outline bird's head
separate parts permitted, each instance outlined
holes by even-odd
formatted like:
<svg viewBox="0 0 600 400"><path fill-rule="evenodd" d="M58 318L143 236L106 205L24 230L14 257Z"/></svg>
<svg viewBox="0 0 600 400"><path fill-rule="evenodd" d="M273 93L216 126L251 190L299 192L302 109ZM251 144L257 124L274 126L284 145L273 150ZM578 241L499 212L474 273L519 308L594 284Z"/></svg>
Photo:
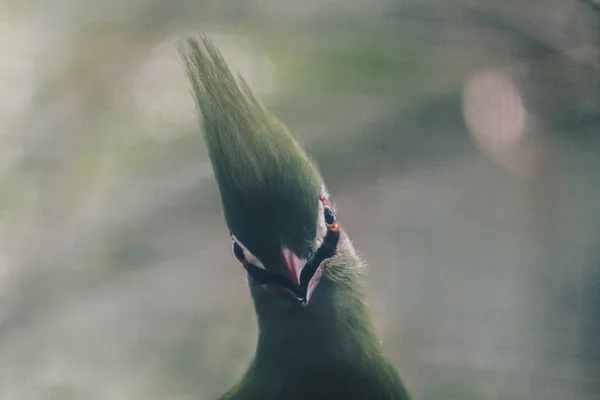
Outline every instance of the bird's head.
<svg viewBox="0 0 600 400"><path fill-rule="evenodd" d="M225 219L231 235L234 256L248 272L251 286L264 288L270 293L276 291L306 306L320 280L324 262L335 254L339 236L339 228L319 172L282 123L260 105L242 79L237 80L232 74L218 51L206 37L187 39L182 49L186 70L192 84L192 92L201 114L208 151L220 192Z"/></svg>

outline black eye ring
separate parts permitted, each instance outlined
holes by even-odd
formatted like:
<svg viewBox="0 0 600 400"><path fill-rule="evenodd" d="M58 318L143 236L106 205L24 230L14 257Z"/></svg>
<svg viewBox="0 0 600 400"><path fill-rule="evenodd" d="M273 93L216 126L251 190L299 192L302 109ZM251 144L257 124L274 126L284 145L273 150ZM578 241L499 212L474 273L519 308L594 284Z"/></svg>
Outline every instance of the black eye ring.
<svg viewBox="0 0 600 400"><path fill-rule="evenodd" d="M239 263L244 263L245 261L245 256L241 247L234 239L232 246L232 252L237 261L241 262Z"/></svg>
<svg viewBox="0 0 600 400"><path fill-rule="evenodd" d="M333 210L328 206L324 206L324 215L325 221L327 225L331 225L335 224L336 220L335 214Z"/></svg>

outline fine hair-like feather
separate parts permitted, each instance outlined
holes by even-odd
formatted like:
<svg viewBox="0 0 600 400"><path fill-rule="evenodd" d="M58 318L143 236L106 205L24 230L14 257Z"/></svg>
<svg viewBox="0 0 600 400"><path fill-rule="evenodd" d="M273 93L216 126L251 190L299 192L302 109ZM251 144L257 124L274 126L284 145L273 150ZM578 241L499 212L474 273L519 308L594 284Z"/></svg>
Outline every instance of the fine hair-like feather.
<svg viewBox="0 0 600 400"><path fill-rule="evenodd" d="M204 34L199 37L191 36L184 40L181 49L187 75L192 85L192 95L201 113L205 135L213 164L219 174L226 172L238 179L242 177L251 177L254 183L268 178L272 170L293 166L306 173L305 178L314 178L315 172L311 163L281 122L261 105L242 76L235 78L219 51ZM229 162L232 153L245 158L243 162Z"/></svg>
<svg viewBox="0 0 600 400"><path fill-rule="evenodd" d="M281 264L281 245L291 248L297 255L310 258L308 251L315 240L317 225L319 197L323 192L323 182L315 167L281 122L259 104L242 78L236 79L211 41L204 36L186 38L181 48L186 71L192 85L192 94L202 116L202 124L216 179L218 183L227 224L234 235L269 269ZM222 398L230 400L330 400L334 399L355 400L405 400L409 398L397 373L385 357L372 325L361 279L363 267L346 234L341 230L335 255L325 262L323 275L315 295L306 308L293 299L284 299L274 287L249 283L258 319L259 333L255 357L241 381Z"/></svg>
<svg viewBox="0 0 600 400"><path fill-rule="evenodd" d="M269 240L263 235L259 242L256 229L263 229L266 235L272 233L272 240L281 239L299 254L308 241L312 241L316 230L317 205L322 186L322 179L316 168L283 124L258 101L243 78L236 79L218 50L205 35L188 37L183 42L180 50L186 71L192 86L192 95L202 116L202 125L213 169L220 191L226 221L229 228L265 264L279 255L273 253ZM276 221L287 221L283 225Z"/></svg>

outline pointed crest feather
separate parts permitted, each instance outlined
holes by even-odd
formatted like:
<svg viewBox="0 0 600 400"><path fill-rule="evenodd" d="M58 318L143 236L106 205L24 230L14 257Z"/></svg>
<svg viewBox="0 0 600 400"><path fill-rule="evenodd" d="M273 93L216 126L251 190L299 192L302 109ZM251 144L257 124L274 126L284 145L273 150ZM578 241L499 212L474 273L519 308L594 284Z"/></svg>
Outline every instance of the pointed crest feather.
<svg viewBox="0 0 600 400"><path fill-rule="evenodd" d="M295 232L309 232L314 235L317 203L322 181L316 169L283 124L260 104L243 78L235 78L219 51L205 35L198 37L189 37L183 41L180 51L184 62L184 66L192 86L192 94L201 114L204 133L215 176L218 183L226 219L231 230L239 237L244 236L243 231L258 223L267 229L264 221L288 220L294 227ZM275 228L270 228L281 237L287 234ZM257 221L249 221L251 214ZM290 210L297 212L296 216L290 214ZM310 239L311 235L304 233L304 237ZM250 246L252 238L247 238Z"/></svg>
<svg viewBox="0 0 600 400"><path fill-rule="evenodd" d="M243 163L232 163L227 160L229 173L238 178L251 175L253 180L264 178L265 169L260 160L270 162L269 169L284 164L273 161L289 160L298 157L308 162L305 155L288 132L285 126L274 116L262 107L243 78L236 79L233 75L219 51L204 34L198 38L192 36L185 39L181 48L181 52L188 77L192 85L192 95L202 115L204 130L214 168L218 170L224 166L219 164L228 158L220 153L225 152L239 156L243 153L245 159ZM275 158L268 160L265 156L266 152ZM214 171L219 175L226 171Z"/></svg>

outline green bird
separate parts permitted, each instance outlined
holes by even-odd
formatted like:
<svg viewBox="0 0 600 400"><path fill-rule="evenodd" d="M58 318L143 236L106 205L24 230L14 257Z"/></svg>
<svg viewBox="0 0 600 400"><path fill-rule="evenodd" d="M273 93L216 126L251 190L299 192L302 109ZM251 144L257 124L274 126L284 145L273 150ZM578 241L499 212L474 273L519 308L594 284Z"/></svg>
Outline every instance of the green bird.
<svg viewBox="0 0 600 400"><path fill-rule="evenodd" d="M383 354L381 343L376 336L365 299L364 265L338 221L330 198L318 169L280 121L260 104L242 78L236 79L215 46L205 36L188 38L182 42L181 53L192 88L192 94L201 114L201 121L215 177L219 188L225 220L232 239L233 254L245 270L258 321L259 333L255 356L244 376L222 399L233 400L319 400L324 399L403 400L410 399L398 374Z"/></svg>

